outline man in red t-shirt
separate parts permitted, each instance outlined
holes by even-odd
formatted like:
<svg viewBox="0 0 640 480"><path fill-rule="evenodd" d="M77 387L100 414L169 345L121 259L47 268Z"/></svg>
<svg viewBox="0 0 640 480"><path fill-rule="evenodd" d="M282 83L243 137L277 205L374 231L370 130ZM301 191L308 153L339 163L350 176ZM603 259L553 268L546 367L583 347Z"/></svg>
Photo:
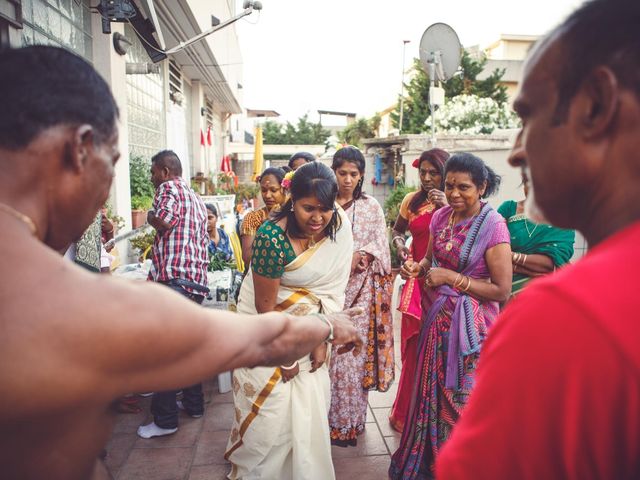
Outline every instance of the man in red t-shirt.
<svg viewBox="0 0 640 480"><path fill-rule="evenodd" d="M585 4L535 47L526 64L521 90L513 106L524 122L509 163L529 169L536 202L551 224L582 231L592 250L575 265L531 284L502 314L484 346L473 395L437 462L437 479L640 479L640 253L640 55L640 3L636 0L596 0Z"/></svg>

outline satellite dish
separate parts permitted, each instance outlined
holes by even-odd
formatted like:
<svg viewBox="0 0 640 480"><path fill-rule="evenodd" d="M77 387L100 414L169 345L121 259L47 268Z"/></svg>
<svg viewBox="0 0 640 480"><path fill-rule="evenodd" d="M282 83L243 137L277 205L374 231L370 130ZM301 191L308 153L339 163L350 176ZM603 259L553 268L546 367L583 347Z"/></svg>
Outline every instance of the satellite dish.
<svg viewBox="0 0 640 480"><path fill-rule="evenodd" d="M460 66L462 46L454 29L445 23L434 23L426 29L422 36L419 47L419 55L424 69L429 75L432 82L437 81L442 82L452 78Z"/></svg>

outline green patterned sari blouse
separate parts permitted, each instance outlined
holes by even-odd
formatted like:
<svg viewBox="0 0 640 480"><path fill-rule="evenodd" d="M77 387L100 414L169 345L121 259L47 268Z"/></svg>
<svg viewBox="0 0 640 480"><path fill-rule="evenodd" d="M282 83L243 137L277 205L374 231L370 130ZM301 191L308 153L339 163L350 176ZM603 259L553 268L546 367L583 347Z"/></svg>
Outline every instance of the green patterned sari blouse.
<svg viewBox="0 0 640 480"><path fill-rule="evenodd" d="M265 277L274 279L282 277L286 265L293 261L297 257L283 229L271 221L265 221L259 228L256 233L254 240L252 253L251 266L253 272Z"/></svg>

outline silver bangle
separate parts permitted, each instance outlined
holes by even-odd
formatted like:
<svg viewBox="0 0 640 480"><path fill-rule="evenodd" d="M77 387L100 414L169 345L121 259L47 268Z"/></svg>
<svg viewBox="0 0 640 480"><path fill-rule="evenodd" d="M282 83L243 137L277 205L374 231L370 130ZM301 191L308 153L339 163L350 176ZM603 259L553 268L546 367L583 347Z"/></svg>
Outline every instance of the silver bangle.
<svg viewBox="0 0 640 480"><path fill-rule="evenodd" d="M327 324L328 325L330 330L328 335L325 339L324 342L326 342L331 343L334 339L334 329L333 325L326 317L326 315L322 314L316 314L320 320Z"/></svg>
<svg viewBox="0 0 640 480"><path fill-rule="evenodd" d="M395 243L396 240L399 239L402 241L403 247L405 244L406 239L404 237L400 236L396 236L392 239L392 243L396 244Z"/></svg>
<svg viewBox="0 0 640 480"><path fill-rule="evenodd" d="M296 367L299 363L300 362L296 361L294 363L288 366L280 366L281 369L290 370Z"/></svg>

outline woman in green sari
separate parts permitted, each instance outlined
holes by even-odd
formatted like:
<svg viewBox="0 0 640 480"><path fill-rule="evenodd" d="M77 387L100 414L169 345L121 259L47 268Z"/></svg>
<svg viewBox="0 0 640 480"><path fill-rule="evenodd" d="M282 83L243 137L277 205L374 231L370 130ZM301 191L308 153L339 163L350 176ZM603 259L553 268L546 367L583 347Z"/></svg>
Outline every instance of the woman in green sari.
<svg viewBox="0 0 640 480"><path fill-rule="evenodd" d="M513 201L506 201L496 210L506 219L511 241L513 273L511 298L518 294L525 286L533 278L553 272L557 268L569 262L574 252L575 231L571 230L565 230L545 224L532 222L524 213L524 200L519 202ZM528 194L528 182L523 172L523 181L525 200Z"/></svg>

